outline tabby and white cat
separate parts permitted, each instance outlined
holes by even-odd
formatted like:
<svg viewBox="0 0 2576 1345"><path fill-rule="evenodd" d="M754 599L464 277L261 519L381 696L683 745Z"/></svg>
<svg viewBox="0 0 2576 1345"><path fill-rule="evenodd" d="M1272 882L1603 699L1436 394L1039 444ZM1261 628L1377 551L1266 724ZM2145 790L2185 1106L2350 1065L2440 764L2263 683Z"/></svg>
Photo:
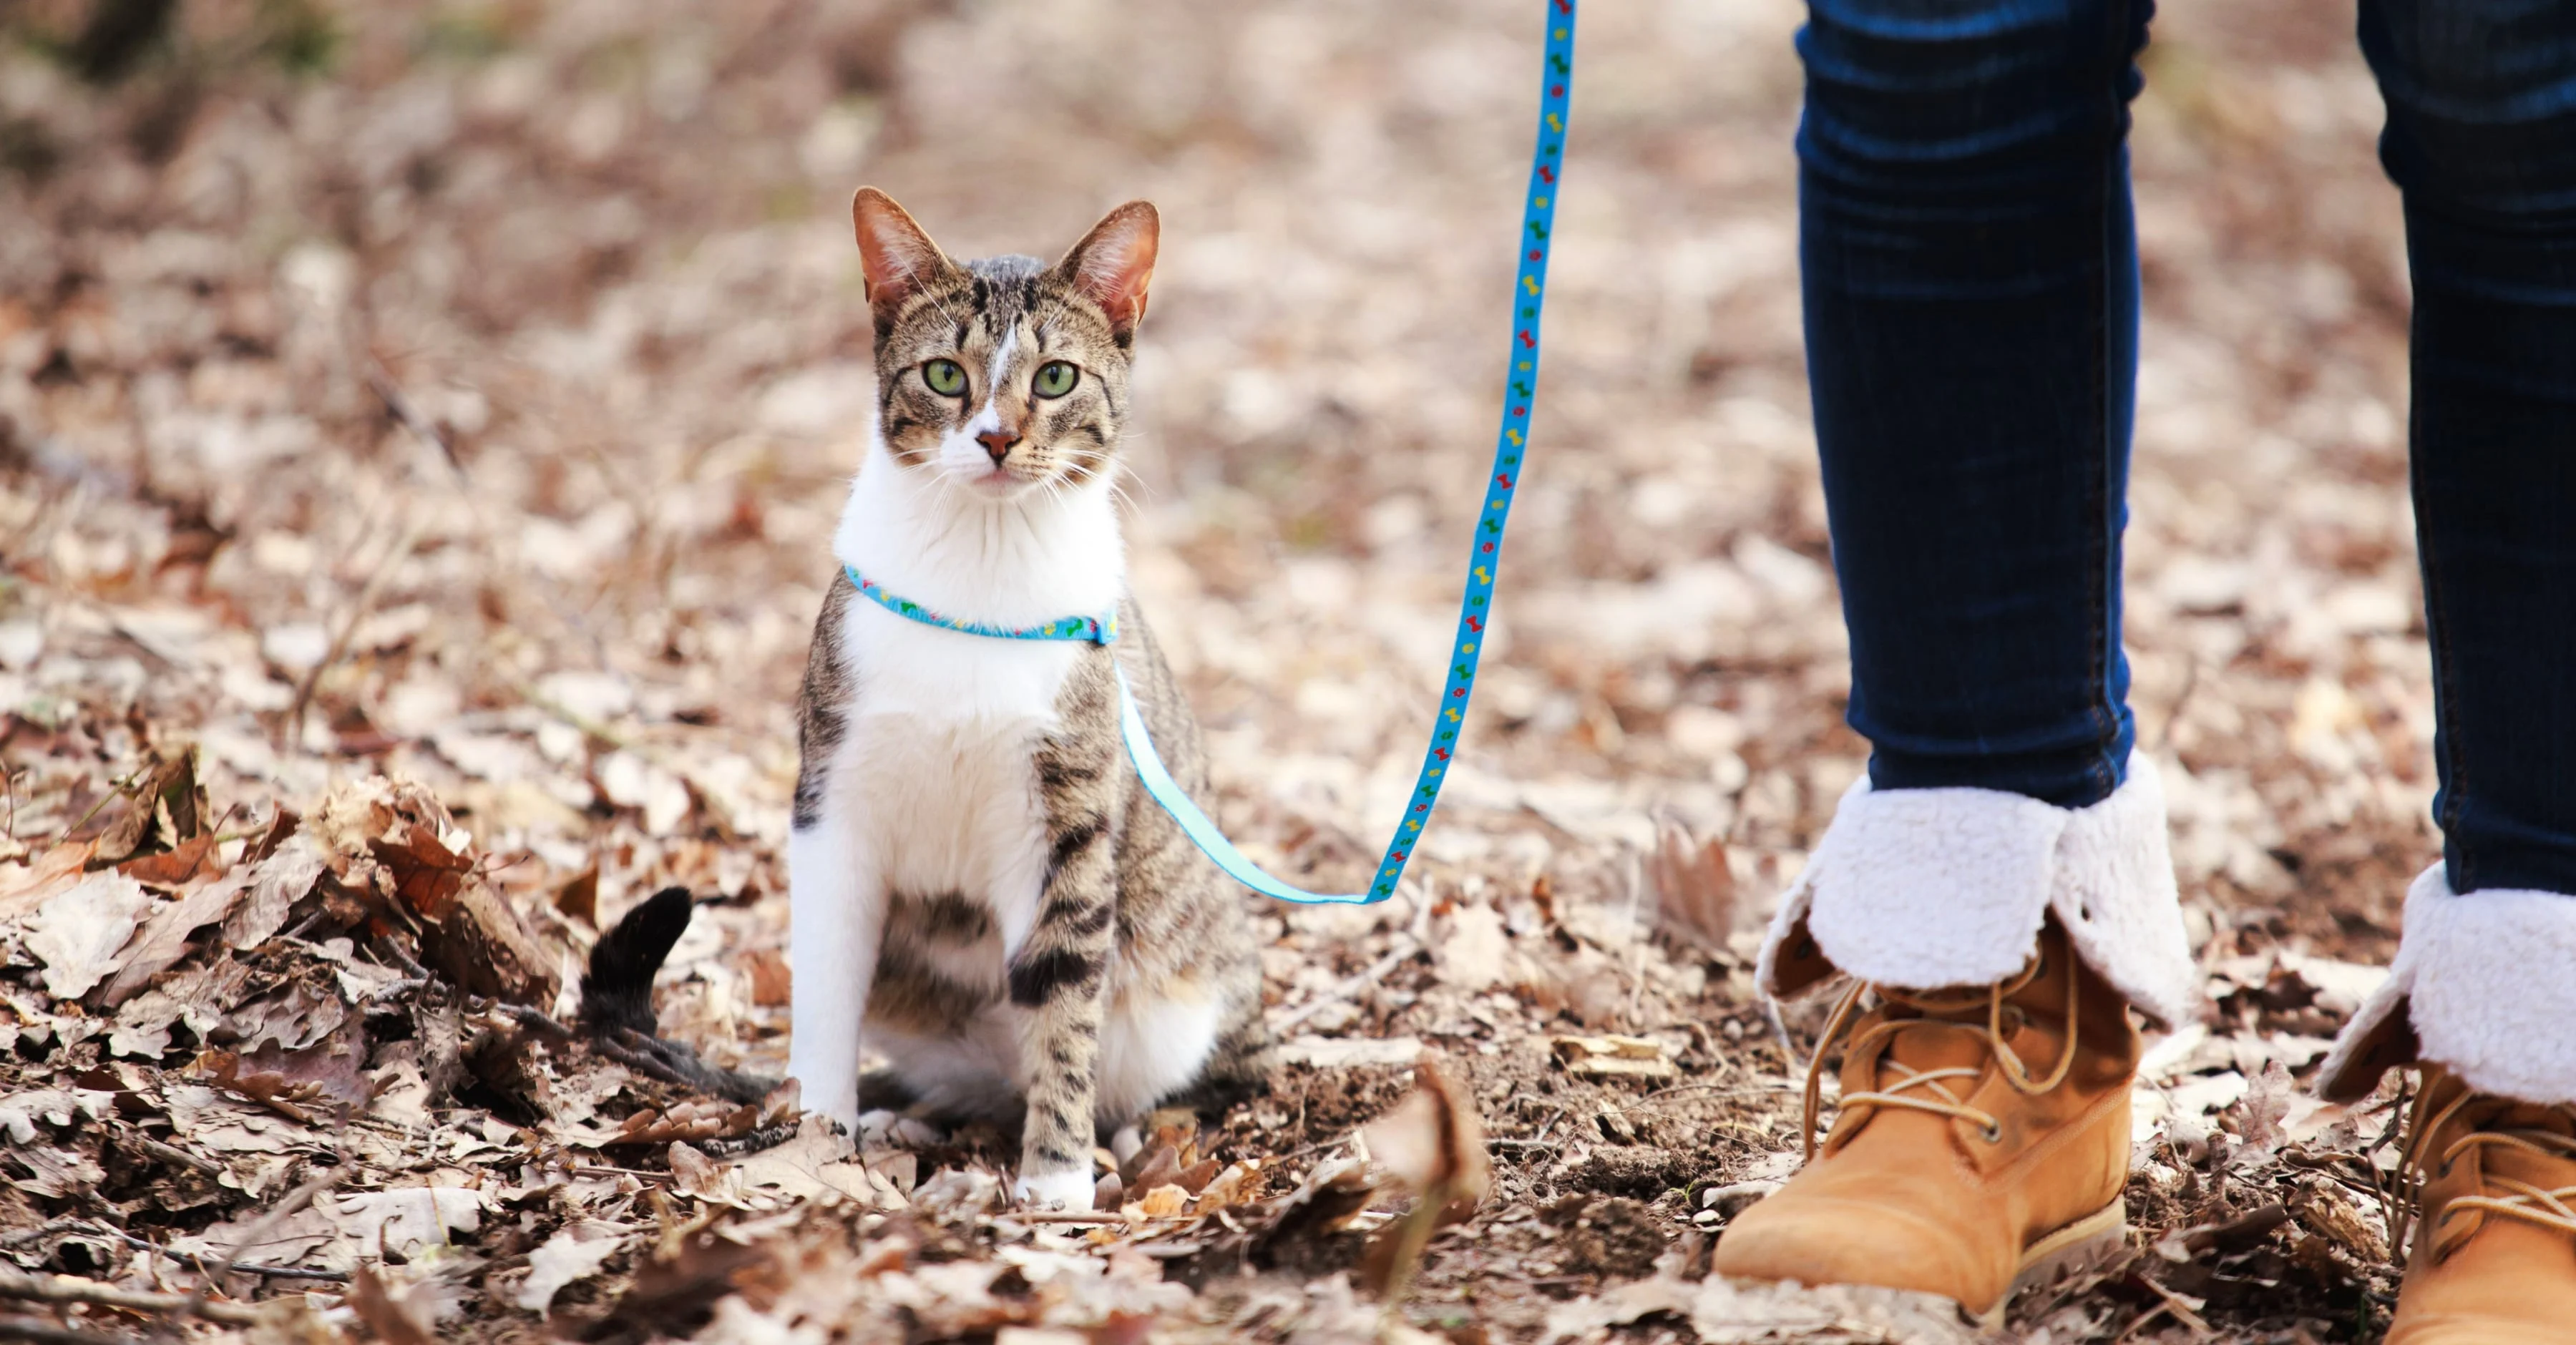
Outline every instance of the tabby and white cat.
<svg viewBox="0 0 2576 1345"><path fill-rule="evenodd" d="M856 194L853 216L875 328L878 424L834 539L837 558L885 590L959 620L1011 629L1117 610L1114 645L996 639L919 624L860 598L845 571L823 602L801 695L799 774L790 844L793 992L790 1068L808 1105L863 1132L917 1133L922 1124L981 1117L1023 1125L1019 1196L1038 1203L1090 1208L1093 1145L1169 1099L1257 1084L1266 1066L1258 967L1242 892L1223 877L1140 787L1121 743L1116 667L1123 666L1164 763L1203 807L1210 801L1199 731L1129 594L1113 489L1133 351L1158 243L1157 213L1144 201L1114 209L1054 267L1020 256L953 262L890 197L870 187ZM891 1067L859 1078L864 1043Z"/></svg>

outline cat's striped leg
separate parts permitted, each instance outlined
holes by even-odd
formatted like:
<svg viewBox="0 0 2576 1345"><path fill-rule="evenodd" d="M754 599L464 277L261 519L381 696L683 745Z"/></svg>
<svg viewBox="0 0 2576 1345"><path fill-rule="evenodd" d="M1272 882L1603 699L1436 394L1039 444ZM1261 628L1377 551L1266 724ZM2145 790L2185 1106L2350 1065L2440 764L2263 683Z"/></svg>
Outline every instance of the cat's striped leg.
<svg viewBox="0 0 2576 1345"><path fill-rule="evenodd" d="M1072 867L1097 870L1096 882L1052 883L1031 938L1009 969L1009 991L1013 1004L1027 1011L1021 1045L1028 1098L1018 1192L1025 1198L1080 1210L1090 1208L1098 1071L1112 921L1109 844L1105 836L1085 842Z"/></svg>
<svg viewBox="0 0 2576 1345"><path fill-rule="evenodd" d="M1114 737L1095 732L1071 734L1042 748L1037 765L1047 824L1047 866L1032 927L1011 956L1007 981L1010 1001L1025 1013L1021 1037L1022 1075L1027 1082L1027 1104L1018 1195L1035 1203L1089 1209L1093 1190L1090 1154L1094 1144L1101 1042L1117 902Z"/></svg>

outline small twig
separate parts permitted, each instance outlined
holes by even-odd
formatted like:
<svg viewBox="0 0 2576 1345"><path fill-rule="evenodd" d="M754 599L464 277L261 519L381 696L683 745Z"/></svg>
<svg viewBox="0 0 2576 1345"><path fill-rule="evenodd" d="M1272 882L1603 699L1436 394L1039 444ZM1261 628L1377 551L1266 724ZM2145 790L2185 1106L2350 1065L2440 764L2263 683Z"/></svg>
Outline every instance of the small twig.
<svg viewBox="0 0 2576 1345"><path fill-rule="evenodd" d="M249 1306L228 1302L199 1302L189 1295L123 1289L92 1280L60 1275L33 1276L0 1266L0 1298L55 1304L80 1303L140 1312L191 1313L224 1325L250 1325L258 1320L259 1313Z"/></svg>
<svg viewBox="0 0 2576 1345"><path fill-rule="evenodd" d="M1422 946L1409 936L1400 934L1394 947L1369 968L1345 980L1328 991L1294 1010L1282 1014L1271 1020L1272 1031L1283 1034L1331 1005L1349 1000L1368 986L1381 980L1397 967L1422 952Z"/></svg>
<svg viewBox="0 0 2576 1345"><path fill-rule="evenodd" d="M1778 1001L1766 993L1761 1000L1761 1007L1783 1054L1784 1063L1793 1070L1799 1068L1804 1054L1798 1048L1782 1013Z"/></svg>
<svg viewBox="0 0 2576 1345"><path fill-rule="evenodd" d="M2160 1307L2199 1339L2207 1339L2215 1334L2213 1328L2176 1294L2155 1282L2151 1277L2142 1275L2134 1277L2162 1299Z"/></svg>
<svg viewBox="0 0 2576 1345"><path fill-rule="evenodd" d="M332 1270L258 1263L239 1262L230 1267L231 1273L282 1279L301 1279L334 1283L349 1283L352 1277L349 1272Z"/></svg>
<svg viewBox="0 0 2576 1345"><path fill-rule="evenodd" d="M277 941L285 943L300 943L302 935L321 921L329 913L326 906L317 908L294 926L277 937Z"/></svg>
<svg viewBox="0 0 2576 1345"><path fill-rule="evenodd" d="M125 797L127 790L135 787L140 783L138 778L129 777L124 779L110 779L111 789L91 806L80 818L69 825L55 837L53 844L58 846L68 841L72 835L93 820L108 803Z"/></svg>
<svg viewBox="0 0 2576 1345"><path fill-rule="evenodd" d="M0 1236L0 1248L13 1247L36 1241L56 1233L83 1226L87 1221L77 1216L67 1216L54 1218L34 1227L13 1231Z"/></svg>
<svg viewBox="0 0 2576 1345"><path fill-rule="evenodd" d="M668 765L665 755L651 745L641 743L610 725L579 713L538 690L533 683L522 681L512 683L512 690L530 706L550 715L598 742L623 750L634 752L657 765Z"/></svg>
<svg viewBox="0 0 2576 1345"><path fill-rule="evenodd" d="M433 983L429 978L406 977L382 985L369 992L367 998L373 1001L409 996L427 987Z"/></svg>
<svg viewBox="0 0 2576 1345"><path fill-rule="evenodd" d="M427 969L389 937L378 937L370 947L387 959L409 979L425 983L435 978Z"/></svg>
<svg viewBox="0 0 2576 1345"><path fill-rule="evenodd" d="M380 362L368 354L364 371L365 380L395 418L420 441L437 450L441 458L456 476L458 485L470 494L471 484L465 475L462 463L443 433L418 410Z"/></svg>
<svg viewBox="0 0 2576 1345"><path fill-rule="evenodd" d="M1645 979L1644 969L1648 947L1652 941L1652 929L1641 925L1639 919L1645 885L1643 857L1632 850L1628 855L1627 874L1628 896L1626 916L1631 938L1636 941L1629 971L1631 995L1627 1018L1632 1025L1641 1019Z"/></svg>
<svg viewBox="0 0 2576 1345"><path fill-rule="evenodd" d="M202 1312L215 1306L207 1299L215 1287L223 1283L243 1251L255 1245L290 1217L304 1208L343 1176L344 1168L335 1166L318 1172L265 1212L244 1231L204 1274L198 1287L185 1301L191 1305L190 1311Z"/></svg>
<svg viewBox="0 0 2576 1345"><path fill-rule="evenodd" d="M221 833L223 827L241 807L240 801L231 802L212 824L203 828L203 832L214 833L216 839L209 843L210 847L222 845L227 838ZM211 854L206 862L210 863L214 862L214 858Z"/></svg>
<svg viewBox="0 0 2576 1345"><path fill-rule="evenodd" d="M1298 1159L1341 1147L1347 1143L1348 1135L1302 1146L1297 1149L1263 1159L1264 1171L1278 1170L1286 1164Z"/></svg>
<svg viewBox="0 0 2576 1345"><path fill-rule="evenodd" d="M422 414L372 351L358 351L366 383L400 424L419 442L435 451L448 470L459 497L488 548L497 537L497 530L485 512L478 492L453 445L435 424ZM590 644L595 660L603 668L610 666L604 641L579 609L568 604L550 583L533 586L559 620ZM622 480L611 467L607 479L624 494ZM648 512L638 508L639 518Z"/></svg>
<svg viewBox="0 0 2576 1345"><path fill-rule="evenodd" d="M291 1278L346 1283L352 1278L347 1272L261 1263L237 1262L231 1267L232 1273L249 1274L272 1278ZM100 1232L113 1237L138 1250L150 1251L163 1256L173 1256L170 1249L123 1230L101 1224L95 1226ZM201 1258L195 1258L201 1273L205 1268Z"/></svg>
<svg viewBox="0 0 2576 1345"><path fill-rule="evenodd" d="M1382 1322L1397 1322L1405 1299L1420 1269L1420 1260L1455 1193L1454 1180L1444 1176L1433 1180L1395 1228L1390 1276L1383 1290Z"/></svg>
<svg viewBox="0 0 2576 1345"><path fill-rule="evenodd" d="M2114 1345L2123 1345L2136 1337L2138 1333L2155 1320L2168 1314L2170 1310L2170 1303L2160 1301L2147 1309L2124 1329L2114 1341Z"/></svg>
<svg viewBox="0 0 2576 1345"><path fill-rule="evenodd" d="M371 610L394 571L408 558L428 527L426 514L415 519L368 576L323 657L308 671L300 683L286 725L286 741L291 751L301 751L304 719L322 676L341 659L362 621Z"/></svg>
<svg viewBox="0 0 2576 1345"><path fill-rule="evenodd" d="M128 1128L123 1133L124 1140L149 1156L197 1171L205 1175L219 1177L227 1174L227 1169L215 1162L149 1137L139 1131Z"/></svg>
<svg viewBox="0 0 2576 1345"><path fill-rule="evenodd" d="M1764 1096L1781 1094L1793 1090L1796 1085L1786 1080L1780 1082L1746 1086L1714 1082L1672 1085L1640 1096L1628 1105L1637 1106L1663 1098L1687 1093L1702 1092L1722 1097L1739 1096Z"/></svg>
<svg viewBox="0 0 2576 1345"><path fill-rule="evenodd" d="M0 1340L26 1342L30 1345L130 1345L127 1338L100 1334L59 1325L34 1318L0 1315Z"/></svg>

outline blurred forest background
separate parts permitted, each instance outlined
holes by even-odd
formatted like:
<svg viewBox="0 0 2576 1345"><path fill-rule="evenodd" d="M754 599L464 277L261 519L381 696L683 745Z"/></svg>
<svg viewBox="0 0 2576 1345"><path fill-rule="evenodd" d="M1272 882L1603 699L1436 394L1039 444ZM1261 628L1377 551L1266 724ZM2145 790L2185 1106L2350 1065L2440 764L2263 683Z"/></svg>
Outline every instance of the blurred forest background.
<svg viewBox="0 0 2576 1345"><path fill-rule="evenodd" d="M925 1339L1362 1338L1381 1328L1357 1246L1407 1204L1348 1169L1351 1131L1402 1097L1416 1059L1442 1059L1491 1141L1493 1194L1432 1246L1394 1327L1468 1339L1939 1339L1939 1315L1885 1296L1741 1293L1701 1279L1707 1237L1795 1160L1801 1020L1768 1017L1749 989L1754 933L1859 766L1806 404L1795 284L1793 0L1629 0L1586 8L1534 445L1467 747L1408 894L1370 911L1264 911L1273 1022L1289 1043L1277 1091L1200 1130L1175 1119L1109 1223L1030 1225L993 1198L1000 1142L846 1160L786 1114L718 1106L545 1032L595 931L667 882L709 900L661 986L663 1028L729 1065L784 1061L784 837L797 679L871 403L870 334L845 203L861 182L888 188L955 254L1059 253L1108 205L1146 196L1166 222L1126 482L1135 583L1211 735L1226 827L1255 855L1324 886L1357 880L1403 799L1438 679L1496 404L1539 43L1538 0L727 0L17 0L0 4L0 729L0 1297L107 1340L157 1322L276 1339ZM2213 1021L2161 1043L2142 1104L2134 1257L2020 1314L2029 1339L2367 1339L2391 1297L2365 1143L2385 1117L2317 1110L2293 1089L2393 947L2404 880L2429 859L2432 713L2404 482L2406 278L2396 199L2372 153L2380 112L2342 0L2168 0L2134 140L2147 303L2128 579L2142 746L2164 763L2193 933L2212 971Z"/></svg>

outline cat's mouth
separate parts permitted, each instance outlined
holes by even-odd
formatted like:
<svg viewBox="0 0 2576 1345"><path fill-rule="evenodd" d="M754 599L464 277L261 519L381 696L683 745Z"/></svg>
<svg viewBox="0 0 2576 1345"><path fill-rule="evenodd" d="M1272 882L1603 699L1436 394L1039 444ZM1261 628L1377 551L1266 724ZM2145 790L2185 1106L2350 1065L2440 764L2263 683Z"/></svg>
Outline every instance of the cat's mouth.
<svg viewBox="0 0 2576 1345"><path fill-rule="evenodd" d="M1021 493L1034 486L1035 482L1007 465L997 464L989 467L970 471L964 474L968 486L995 498L1004 498Z"/></svg>

